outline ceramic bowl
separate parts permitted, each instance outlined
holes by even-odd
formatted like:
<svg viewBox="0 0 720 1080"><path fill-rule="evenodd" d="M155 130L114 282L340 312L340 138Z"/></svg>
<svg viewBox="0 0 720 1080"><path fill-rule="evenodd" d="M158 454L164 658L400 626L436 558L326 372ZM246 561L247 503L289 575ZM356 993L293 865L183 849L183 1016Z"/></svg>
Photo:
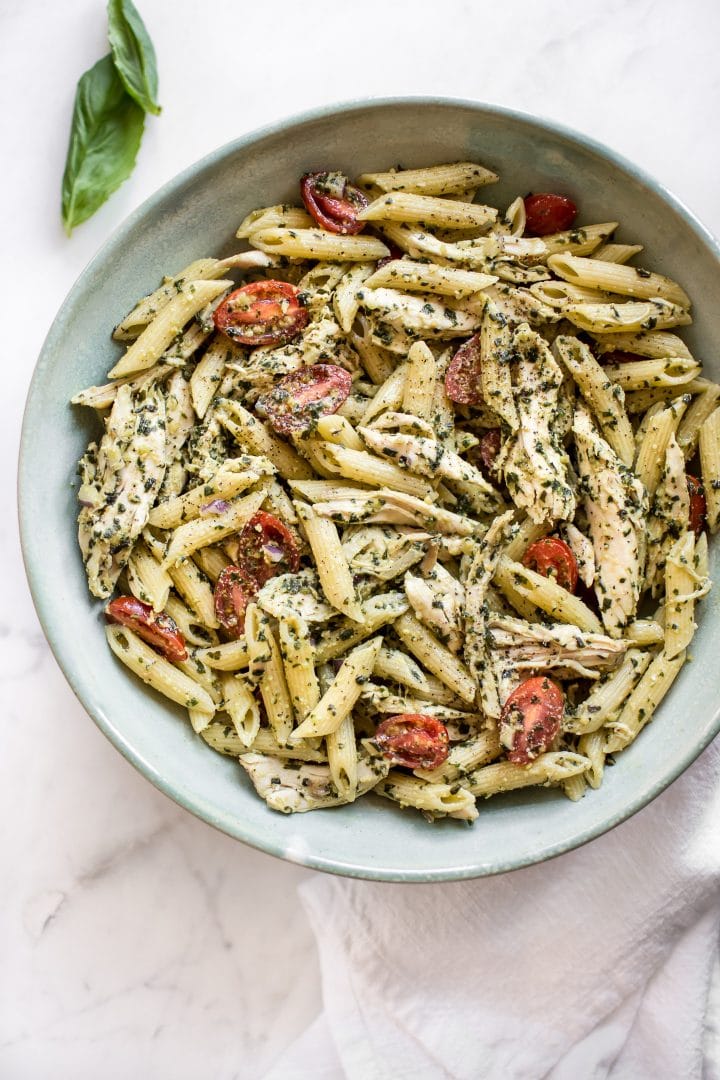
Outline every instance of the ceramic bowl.
<svg viewBox="0 0 720 1080"><path fill-rule="evenodd" d="M701 605L692 656L652 723L607 773L602 787L573 804L558 790L529 790L483 802L474 828L449 820L430 825L418 814L372 796L349 807L287 817L266 809L236 761L219 756L194 735L183 712L147 689L117 662L105 644L101 605L90 600L76 541L75 465L96 427L91 411L68 405L71 395L87 385L102 382L119 349L110 339L111 330L140 296L155 288L163 274L177 270L197 257L230 253L237 224L251 208L297 199L297 179L304 171L331 166L352 175L400 163L409 168L452 160L477 160L498 171L503 180L482 195L500 207L527 190L563 191L579 202L583 222L620 220L620 237L644 244L646 264L679 280L695 300L695 321L686 338L713 378L720 378L717 319L720 302L718 248L710 235L676 199L637 168L591 140L553 124L494 107L451 100L404 99L349 104L313 112L239 138L189 168L154 195L118 229L77 281L51 327L32 380L23 429L19 479L21 529L27 571L36 607L50 645L74 692L106 736L151 782L185 808L226 833L267 852L320 870L381 880L426 882L468 878L511 870L565 852L609 830L652 800L695 759L720 728L720 666L717 662L718 601L713 596Z"/></svg>

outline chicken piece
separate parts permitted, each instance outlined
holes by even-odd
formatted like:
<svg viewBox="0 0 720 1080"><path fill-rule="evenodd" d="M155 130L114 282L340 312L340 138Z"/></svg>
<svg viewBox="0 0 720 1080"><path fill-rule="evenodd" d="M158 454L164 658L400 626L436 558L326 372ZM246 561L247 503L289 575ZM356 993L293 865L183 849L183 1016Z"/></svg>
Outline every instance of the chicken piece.
<svg viewBox="0 0 720 1080"><path fill-rule="evenodd" d="M317 515L344 524L370 523L416 526L444 534L463 536L470 536L482 530L478 523L467 517L425 502L417 497L382 487L376 491L359 493L352 497L317 502L313 508Z"/></svg>
<svg viewBox="0 0 720 1080"><path fill-rule="evenodd" d="M77 496L82 506L78 519L78 537L91 593L103 599L110 595L155 502L165 474L165 399L161 390L155 386L141 389L134 394L127 385L119 389L99 447L92 443L80 464L82 483Z"/></svg>
<svg viewBox="0 0 720 1080"><path fill-rule="evenodd" d="M431 439L435 439L435 431L429 422L419 417L406 413L394 411L387 411L370 421L366 428L378 431L390 431L408 434L425 436Z"/></svg>
<svg viewBox="0 0 720 1080"><path fill-rule="evenodd" d="M643 485L620 460L605 440L599 435L586 411L580 408L575 414L574 429L580 487L596 562L595 588L604 627L611 637L620 637L624 629L635 617L643 578L644 538L648 508L647 493Z"/></svg>
<svg viewBox="0 0 720 1080"><path fill-rule="evenodd" d="M478 508L490 513L496 510L501 501L500 496L486 480L478 469L436 440L402 433L393 434L359 426L358 431L368 446L381 456L390 458L394 462L410 471L432 478L440 477L452 481L462 481L472 485L475 495L475 501L480 503Z"/></svg>
<svg viewBox="0 0 720 1080"><path fill-rule="evenodd" d="M352 572L369 575L385 582L398 576L423 559L432 537L430 533L414 529L377 525L346 528L343 538L343 548Z"/></svg>
<svg viewBox="0 0 720 1080"><path fill-rule="evenodd" d="M513 346L517 359L514 383L514 393L518 415L518 428L505 443L495 465L501 470L514 503L525 509L532 520L538 523L548 520L570 520L575 514L575 496L569 481L569 464L567 456L558 439L560 392L563 381L563 374L542 337L524 325L513 335Z"/></svg>
<svg viewBox="0 0 720 1080"><path fill-rule="evenodd" d="M346 802L338 793L333 784L328 765L304 763L294 766L281 759L256 753L245 753L238 760L249 776L258 795L266 801L268 807L283 813L298 813L340 805ZM383 758L360 754L358 758L358 781L356 797L363 795L374 787L389 772L389 765Z"/></svg>
<svg viewBox="0 0 720 1080"><path fill-rule="evenodd" d="M404 580L406 594L417 619L428 627L453 652L457 653L463 644L463 616L465 600L465 590L461 583L438 562L424 577L419 577L407 572Z"/></svg>
<svg viewBox="0 0 720 1080"><path fill-rule="evenodd" d="M595 557L592 542L573 524L568 522L561 525L559 531L562 538L570 548L576 560L578 569L578 576L580 580L586 587L591 588L594 582L595 570Z"/></svg>
<svg viewBox="0 0 720 1080"><path fill-rule="evenodd" d="M317 573L309 569L294 573L284 574L273 577L261 588L256 598L257 605L265 612L277 618L295 614L310 624L326 622L338 614L337 610L326 602L322 591Z"/></svg>
<svg viewBox="0 0 720 1080"><path fill-rule="evenodd" d="M362 308L367 312L371 312L385 324L401 332L410 329L424 339L454 339L472 334L480 324L482 315L468 311L468 305L456 304L451 301L440 303L421 297L384 288L363 288L358 294Z"/></svg>
<svg viewBox="0 0 720 1080"><path fill-rule="evenodd" d="M183 461L182 451L196 422L189 383L179 370L171 375L166 388L166 459L168 463L160 495L161 499L169 498L182 492L187 480L187 470Z"/></svg>
<svg viewBox="0 0 720 1080"><path fill-rule="evenodd" d="M584 632L577 627L564 624L547 625L530 623L521 619L493 614L487 624L492 649L501 652L506 661L519 671L554 669L559 676L597 679L601 673L615 667L621 660L628 648L628 642L603 635Z"/></svg>

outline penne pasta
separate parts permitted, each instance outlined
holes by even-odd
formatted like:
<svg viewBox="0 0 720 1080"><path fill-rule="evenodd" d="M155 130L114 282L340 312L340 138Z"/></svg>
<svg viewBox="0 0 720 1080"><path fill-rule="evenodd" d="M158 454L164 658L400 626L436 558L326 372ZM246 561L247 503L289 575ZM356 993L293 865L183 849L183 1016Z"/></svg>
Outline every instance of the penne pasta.
<svg viewBox="0 0 720 1080"><path fill-rule="evenodd" d="M630 267L612 262L603 262L595 258L583 258L566 253L551 255L548 259L548 266L557 275L573 284L634 298L653 299L660 297L682 308L690 308L690 300L687 294L677 283L666 277L637 267Z"/></svg>
<svg viewBox="0 0 720 1080"><path fill-rule="evenodd" d="M702 475L707 506L707 521L710 532L714 534L720 526L720 408L713 411L701 425L699 435L699 446Z"/></svg>
<svg viewBox="0 0 720 1080"><path fill-rule="evenodd" d="M367 173L359 177L359 183L367 187L377 187L384 191L404 191L427 195L442 195L461 194L470 188L475 188L496 182L499 178L494 172L474 163L457 163L410 170L398 170L389 172Z"/></svg>
<svg viewBox="0 0 720 1080"><path fill-rule="evenodd" d="M473 203L458 201L410 192L395 191L381 195L358 213L359 220L422 223L452 229L477 228L484 229L497 219L497 210L491 207Z"/></svg>
<svg viewBox="0 0 720 1080"><path fill-rule="evenodd" d="M214 281L189 281L181 285L175 297L167 303L132 343L124 355L108 373L110 378L124 377L152 367L161 357L189 321L205 306L233 284L230 280Z"/></svg>
<svg viewBox="0 0 720 1080"><path fill-rule="evenodd" d="M388 256L391 252L381 241L371 237L355 236L344 236L307 228L289 228L277 226L263 229L252 234L249 240L253 246L271 255L279 255L303 259L321 259L327 261L373 262Z"/></svg>
<svg viewBox="0 0 720 1080"><path fill-rule="evenodd" d="M439 266L433 263L419 262L404 258L393 260L378 268L366 279L366 287L371 288L389 287L408 292L431 293L459 300L465 297L474 296L497 281L496 276L450 266Z"/></svg>
<svg viewBox="0 0 720 1080"><path fill-rule="evenodd" d="M334 679L318 703L295 730L292 736L293 741L301 739L329 734L338 730L345 718L349 717L360 695L363 683L370 675L374 667L382 641L382 637L376 637L356 647L348 653Z"/></svg>
<svg viewBox="0 0 720 1080"><path fill-rule="evenodd" d="M566 318L580 329L593 333L624 333L688 325L693 321L685 309L662 299L653 299L648 301L611 304L594 304L583 303L566 305L563 312Z"/></svg>

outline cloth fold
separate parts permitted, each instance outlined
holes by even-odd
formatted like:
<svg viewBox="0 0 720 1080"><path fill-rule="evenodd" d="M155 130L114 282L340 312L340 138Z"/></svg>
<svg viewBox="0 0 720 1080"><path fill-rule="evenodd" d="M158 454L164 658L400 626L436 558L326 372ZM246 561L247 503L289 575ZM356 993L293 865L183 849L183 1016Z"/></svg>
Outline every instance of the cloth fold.
<svg viewBox="0 0 720 1080"><path fill-rule="evenodd" d="M300 888L317 939L322 975L324 1014L271 1071L266 1080L306 1076L328 1080L595 1080L666 1080L711 1078L719 1063L704 1061L703 1040L710 973L717 953L720 912L720 744L715 745L650 807L593 843L550 862L493 878L443 885L391 885L317 876Z"/></svg>

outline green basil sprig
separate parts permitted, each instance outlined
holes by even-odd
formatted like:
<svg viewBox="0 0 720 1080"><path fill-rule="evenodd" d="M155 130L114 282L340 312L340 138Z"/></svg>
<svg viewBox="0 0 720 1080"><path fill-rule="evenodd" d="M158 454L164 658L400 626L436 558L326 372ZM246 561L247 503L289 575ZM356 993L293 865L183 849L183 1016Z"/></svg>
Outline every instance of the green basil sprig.
<svg viewBox="0 0 720 1080"><path fill-rule="evenodd" d="M69 146L62 186L62 219L68 235L75 226L85 221L95 212L132 172L143 134L145 114L136 102L128 95L110 56L106 55L82 76L77 87Z"/></svg>
<svg viewBox="0 0 720 1080"><path fill-rule="evenodd" d="M131 0L108 0L109 41L114 62L127 92L141 107L144 111L159 115L162 107L157 103L158 81L155 51L142 19Z"/></svg>
<svg viewBox="0 0 720 1080"><path fill-rule="evenodd" d="M68 150L62 184L62 220L67 233L90 217L132 172L142 138L146 112L159 113L161 107L157 103L157 72L154 48L139 14L130 0L108 0L109 35L111 52L81 76L77 87Z"/></svg>

